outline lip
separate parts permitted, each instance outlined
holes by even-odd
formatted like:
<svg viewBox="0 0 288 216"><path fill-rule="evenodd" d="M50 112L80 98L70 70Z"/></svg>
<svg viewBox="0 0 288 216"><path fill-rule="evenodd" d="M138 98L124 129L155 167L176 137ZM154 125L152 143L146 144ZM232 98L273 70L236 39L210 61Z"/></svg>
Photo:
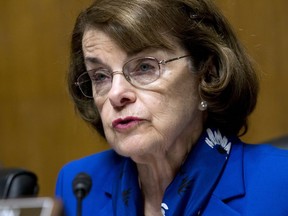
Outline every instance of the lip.
<svg viewBox="0 0 288 216"><path fill-rule="evenodd" d="M142 119L137 117L131 116L130 116L123 118L119 118L113 121L112 124L113 128L117 130L124 131L122 130L127 130L132 128L136 125L137 125L142 121L144 120Z"/></svg>

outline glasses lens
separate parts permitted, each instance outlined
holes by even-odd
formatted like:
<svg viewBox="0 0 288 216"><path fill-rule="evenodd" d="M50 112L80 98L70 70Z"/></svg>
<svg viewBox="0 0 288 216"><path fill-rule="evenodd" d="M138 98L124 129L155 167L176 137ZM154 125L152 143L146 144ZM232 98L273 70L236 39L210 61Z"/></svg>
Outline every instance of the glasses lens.
<svg viewBox="0 0 288 216"><path fill-rule="evenodd" d="M142 58L134 59L128 62L124 65L123 71L126 76L130 78L130 82L133 84L138 85L146 85L151 83L158 79L160 75L160 67L157 60L156 59L151 57L146 57L148 58Z"/></svg>
<svg viewBox="0 0 288 216"><path fill-rule="evenodd" d="M97 69L89 71L88 72L90 79L92 82L93 87L97 96L102 96L108 93L111 88L112 82L112 76L110 71L106 69L100 68L101 69Z"/></svg>
<svg viewBox="0 0 288 216"><path fill-rule="evenodd" d="M91 80L87 72L84 73L79 76L77 82L78 80L78 85L80 89L84 96L89 97L87 98L91 98L93 97L92 86Z"/></svg>
<svg viewBox="0 0 288 216"><path fill-rule="evenodd" d="M159 78L160 74L160 66L156 58L150 57L146 58L141 58L133 59L125 64L123 68L123 72L127 81L136 86L140 86L149 84L153 82ZM109 70L101 68L102 69L95 69L84 73L79 76L77 84L84 95L89 98L93 98L93 91L92 87L93 87L97 96L102 96L108 93L111 88L112 82L112 76L113 76Z"/></svg>

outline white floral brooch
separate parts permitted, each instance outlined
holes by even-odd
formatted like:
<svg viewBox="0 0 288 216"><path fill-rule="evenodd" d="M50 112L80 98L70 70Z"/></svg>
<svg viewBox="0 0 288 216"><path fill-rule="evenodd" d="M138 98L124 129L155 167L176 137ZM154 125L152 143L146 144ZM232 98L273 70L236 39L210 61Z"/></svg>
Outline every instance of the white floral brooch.
<svg viewBox="0 0 288 216"><path fill-rule="evenodd" d="M163 216L165 216L165 212L169 209L166 203L162 203L161 206L161 211Z"/></svg>
<svg viewBox="0 0 288 216"><path fill-rule="evenodd" d="M224 154L229 154L231 147L231 142L228 142L228 139L224 136L222 136L219 130L213 132L209 127L207 130L208 137L206 137L205 142L212 148L213 148L217 149L219 153Z"/></svg>

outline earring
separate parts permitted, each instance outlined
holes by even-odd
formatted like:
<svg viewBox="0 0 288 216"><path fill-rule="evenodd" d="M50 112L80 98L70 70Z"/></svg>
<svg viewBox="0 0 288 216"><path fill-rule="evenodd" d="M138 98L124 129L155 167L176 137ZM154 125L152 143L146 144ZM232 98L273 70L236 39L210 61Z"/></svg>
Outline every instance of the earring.
<svg viewBox="0 0 288 216"><path fill-rule="evenodd" d="M207 109L208 105L206 101L201 101L198 107L199 110L201 111L205 111Z"/></svg>

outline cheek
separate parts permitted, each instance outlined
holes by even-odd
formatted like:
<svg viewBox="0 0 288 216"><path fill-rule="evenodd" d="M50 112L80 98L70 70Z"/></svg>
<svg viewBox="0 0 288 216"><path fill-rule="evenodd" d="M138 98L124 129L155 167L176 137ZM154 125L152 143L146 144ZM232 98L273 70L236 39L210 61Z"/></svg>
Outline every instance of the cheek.
<svg viewBox="0 0 288 216"><path fill-rule="evenodd" d="M193 111L194 108L197 107L200 100L200 97L198 91L198 84L196 79L193 75L186 73L189 75L187 75L175 80L172 85L170 85L166 92L167 101L169 100L169 107L174 110L175 113L178 112Z"/></svg>
<svg viewBox="0 0 288 216"><path fill-rule="evenodd" d="M172 85L170 84L166 91L162 95L161 99L154 103L155 109L156 110L158 109L158 112L156 113L156 117L162 127L166 125L166 130L171 131L169 128L178 129L174 128L180 126L179 130L181 130L182 125L190 124L187 122L193 122L198 118L201 113L199 113L198 107L200 100L198 92L197 83L196 79L195 79L190 76L186 76L185 79L175 79Z"/></svg>
<svg viewBox="0 0 288 216"><path fill-rule="evenodd" d="M111 113L111 109L110 109L108 104L107 101L108 100L96 99L94 101L97 109L100 115L102 122L103 126L106 127L107 123L106 125L108 114Z"/></svg>

